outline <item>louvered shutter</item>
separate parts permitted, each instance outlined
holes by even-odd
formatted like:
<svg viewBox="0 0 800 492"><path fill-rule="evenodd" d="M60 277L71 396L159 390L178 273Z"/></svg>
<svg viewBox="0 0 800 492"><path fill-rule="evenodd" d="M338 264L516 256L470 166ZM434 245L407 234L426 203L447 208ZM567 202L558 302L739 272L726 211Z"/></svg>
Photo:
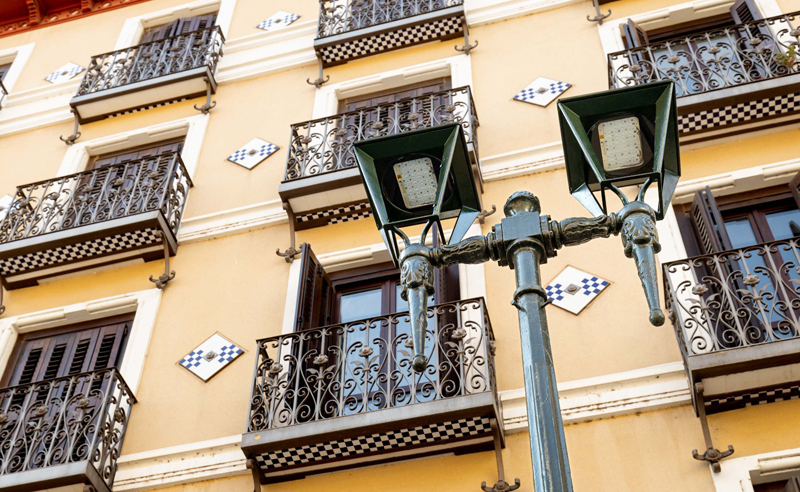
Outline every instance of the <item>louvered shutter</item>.
<svg viewBox="0 0 800 492"><path fill-rule="evenodd" d="M703 254L710 254L724 251L732 249L732 245L727 233L721 214L709 187L704 190L698 190L695 195L693 202L690 209L692 223L694 228L696 237Z"/></svg>
<svg viewBox="0 0 800 492"><path fill-rule="evenodd" d="M788 481L786 486L783 492L800 492L800 476L794 476L796 477L791 477Z"/></svg>
<svg viewBox="0 0 800 492"><path fill-rule="evenodd" d="M756 20L762 20L763 18L754 1L755 0L736 0L730 8L731 13L736 24L740 24L747 23Z"/></svg>
<svg viewBox="0 0 800 492"><path fill-rule="evenodd" d="M177 28L176 35L184 34L213 26L216 19L217 13L191 17L179 19Z"/></svg>
<svg viewBox="0 0 800 492"><path fill-rule="evenodd" d="M174 35L180 21L180 19L166 24L145 29L141 39L140 44L148 43L165 39Z"/></svg>
<svg viewBox="0 0 800 492"><path fill-rule="evenodd" d="M622 25L623 32L625 36L625 42L626 48L630 49L643 46L649 44L649 40L646 31L631 19L628 19L627 23Z"/></svg>
<svg viewBox="0 0 800 492"><path fill-rule="evenodd" d="M301 247L302 251L295 322L295 331L299 331L328 325L332 323L332 315L334 296L334 291L332 283L327 273L321 265L308 244L304 243Z"/></svg>

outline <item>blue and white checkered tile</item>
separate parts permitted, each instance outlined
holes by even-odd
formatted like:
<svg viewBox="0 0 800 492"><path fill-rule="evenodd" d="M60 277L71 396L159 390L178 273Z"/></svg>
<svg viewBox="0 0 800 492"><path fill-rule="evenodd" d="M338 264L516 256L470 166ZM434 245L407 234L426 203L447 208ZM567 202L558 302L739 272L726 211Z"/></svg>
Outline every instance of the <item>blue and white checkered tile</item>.
<svg viewBox="0 0 800 492"><path fill-rule="evenodd" d="M688 133L719 128L729 125L751 121L761 118L770 117L795 112L800 108L800 93L789 93L770 98L761 99L683 115L678 117L678 127L679 133Z"/></svg>
<svg viewBox="0 0 800 492"><path fill-rule="evenodd" d="M571 84L543 77L539 77L513 97L514 99L544 107L548 105L561 94L570 88Z"/></svg>
<svg viewBox="0 0 800 492"><path fill-rule="evenodd" d="M317 444L298 447L257 455L256 460L259 466L265 473L279 469L298 465L317 464L324 460L330 460L356 457L367 454L401 449L423 444L427 444L472 436L479 436L491 433L490 419L485 416L422 426L383 433L379 433Z"/></svg>
<svg viewBox="0 0 800 492"><path fill-rule="evenodd" d="M76 75L84 71L86 68L71 62L70 62L48 75L45 80L54 84L62 82L71 79Z"/></svg>
<svg viewBox="0 0 800 492"><path fill-rule="evenodd" d="M549 301L556 306L577 315L608 287L609 282L601 278L568 265L564 270L551 281L545 288Z"/></svg>
<svg viewBox="0 0 800 492"><path fill-rule="evenodd" d="M145 229L145 230L129 232L108 237L41 251L0 261L0 275L7 276L24 272L43 267L50 267L77 260L83 260L107 253L128 250L151 244L158 244L162 241L156 236L156 229Z"/></svg>
<svg viewBox="0 0 800 492"><path fill-rule="evenodd" d="M207 381L228 365L242 354L244 351L235 344L216 332L215 334L201 344L180 360L179 364L197 376L203 381Z"/></svg>
<svg viewBox="0 0 800 492"><path fill-rule="evenodd" d="M283 29L295 21L300 17L299 15L284 11L278 11L278 12L256 26L258 28L268 32Z"/></svg>
<svg viewBox="0 0 800 492"><path fill-rule="evenodd" d="M261 162L269 157L280 148L276 145L258 138L255 138L226 158L230 161L240 165L248 169L252 169Z"/></svg>
<svg viewBox="0 0 800 492"><path fill-rule="evenodd" d="M451 17L424 24L403 28L348 42L339 43L321 49L319 54L324 63L328 64L374 54L387 50L404 47L419 43L434 40L446 36L462 32L463 28L460 17Z"/></svg>
<svg viewBox="0 0 800 492"><path fill-rule="evenodd" d="M335 215L347 215L340 217L336 217L328 221L329 225L350 220L357 220L357 219L371 216L371 213L368 202L363 203L314 212L302 215L297 215L295 219L297 223L302 223L324 218L331 217ZM348 219L350 216L360 215L356 218Z"/></svg>

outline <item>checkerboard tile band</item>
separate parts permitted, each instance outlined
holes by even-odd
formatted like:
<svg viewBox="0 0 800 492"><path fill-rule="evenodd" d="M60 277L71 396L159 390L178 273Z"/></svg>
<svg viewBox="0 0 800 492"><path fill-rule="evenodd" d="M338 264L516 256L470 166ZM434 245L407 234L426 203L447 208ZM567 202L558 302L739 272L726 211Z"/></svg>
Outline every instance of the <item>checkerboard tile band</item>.
<svg viewBox="0 0 800 492"><path fill-rule="evenodd" d="M280 11L257 25L257 28L267 31L272 31L284 28L291 24L300 17L299 15L284 11Z"/></svg>
<svg viewBox="0 0 800 492"><path fill-rule="evenodd" d="M366 211L358 212L351 215L336 217L328 221L329 225L348 222L358 220L365 218L368 218L372 216L371 209Z"/></svg>
<svg viewBox="0 0 800 492"><path fill-rule="evenodd" d="M705 402L705 407L732 406L743 407L752 406L781 401L800 399L800 386L794 386L790 387L770 390L711 400Z"/></svg>
<svg viewBox="0 0 800 492"><path fill-rule="evenodd" d="M42 267L50 267L76 260L83 260L108 253L128 250L154 244L160 244L160 240L156 234L157 229L152 228L139 231L135 231L98 239L37 252L11 258L0 261L0 275L8 276Z"/></svg>
<svg viewBox="0 0 800 492"><path fill-rule="evenodd" d="M265 472L298 465L316 464L323 460L327 460L356 457L376 452L406 448L422 444L445 441L465 437L491 434L490 418L486 417L477 417L417 427L384 433L379 433L289 449L257 455L256 460L260 468Z"/></svg>
<svg viewBox="0 0 800 492"><path fill-rule="evenodd" d="M324 63L334 63L381 52L386 50L408 46L419 43L462 32L461 18L455 17L438 20L434 22L403 28L364 38L329 46L320 50L320 55Z"/></svg>
<svg viewBox="0 0 800 492"><path fill-rule="evenodd" d="M185 356L178 363L182 366L206 382L213 376L223 369L243 353L243 350L222 335L215 333Z"/></svg>
<svg viewBox="0 0 800 492"><path fill-rule="evenodd" d="M105 118L112 118L120 116L139 112L160 107L166 106L188 100L184 97L174 100L145 106L128 110L123 111L109 115Z"/></svg>
<svg viewBox="0 0 800 492"><path fill-rule="evenodd" d="M689 114L678 117L678 125L679 133L688 133L720 127L732 124L750 121L766 117L785 114L798 110L800 106L800 93L794 93L737 104Z"/></svg>
<svg viewBox="0 0 800 492"><path fill-rule="evenodd" d="M302 215L297 215L295 219L297 223L302 223L343 214L350 215L366 213L368 215L363 215L357 218L367 217L371 216L371 212L369 208L369 203L364 203L335 208L311 213ZM329 220L329 224L344 222L344 217L336 217ZM358 219L349 219L353 221Z"/></svg>

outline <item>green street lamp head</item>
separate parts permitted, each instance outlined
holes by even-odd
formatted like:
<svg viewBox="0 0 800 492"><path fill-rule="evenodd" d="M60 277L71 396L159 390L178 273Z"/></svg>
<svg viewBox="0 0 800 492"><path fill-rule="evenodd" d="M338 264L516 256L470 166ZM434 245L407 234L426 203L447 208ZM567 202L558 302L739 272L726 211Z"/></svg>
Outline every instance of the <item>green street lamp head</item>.
<svg viewBox="0 0 800 492"><path fill-rule="evenodd" d="M620 188L628 186L641 186L637 200L641 200L648 188L655 184L658 190L657 219L662 219L677 185L681 173L677 124L676 93L672 80L658 82L563 99L558 102L558 113L570 192L594 215L607 214L606 190L610 190L626 202ZM597 199L594 193L600 191L602 205Z"/></svg>
<svg viewBox="0 0 800 492"><path fill-rule="evenodd" d="M481 198L476 186L476 178L470 163L467 145L460 124L454 123L373 139L358 141L354 146L355 155L375 220L394 261L398 263L399 255L398 234L409 244L401 228L424 224L423 239L434 224L443 243L441 220L453 218L457 219L448 243L452 244L461 240L481 210Z"/></svg>

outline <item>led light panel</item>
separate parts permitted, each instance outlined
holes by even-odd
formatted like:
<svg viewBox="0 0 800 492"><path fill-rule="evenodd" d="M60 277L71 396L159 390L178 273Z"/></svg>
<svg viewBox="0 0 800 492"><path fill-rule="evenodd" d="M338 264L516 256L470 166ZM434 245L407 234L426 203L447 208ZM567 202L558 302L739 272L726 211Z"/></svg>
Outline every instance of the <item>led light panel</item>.
<svg viewBox="0 0 800 492"><path fill-rule="evenodd" d="M434 173L433 164L430 158L424 157L395 164L394 169L395 175L406 207L411 208L416 208L434 204L437 187L437 180Z"/></svg>
<svg viewBox="0 0 800 492"><path fill-rule="evenodd" d="M640 167L643 163L643 157L639 121L637 117L632 116L609 121L601 122L598 126L599 138L603 164L606 171L618 171L626 169Z"/></svg>

